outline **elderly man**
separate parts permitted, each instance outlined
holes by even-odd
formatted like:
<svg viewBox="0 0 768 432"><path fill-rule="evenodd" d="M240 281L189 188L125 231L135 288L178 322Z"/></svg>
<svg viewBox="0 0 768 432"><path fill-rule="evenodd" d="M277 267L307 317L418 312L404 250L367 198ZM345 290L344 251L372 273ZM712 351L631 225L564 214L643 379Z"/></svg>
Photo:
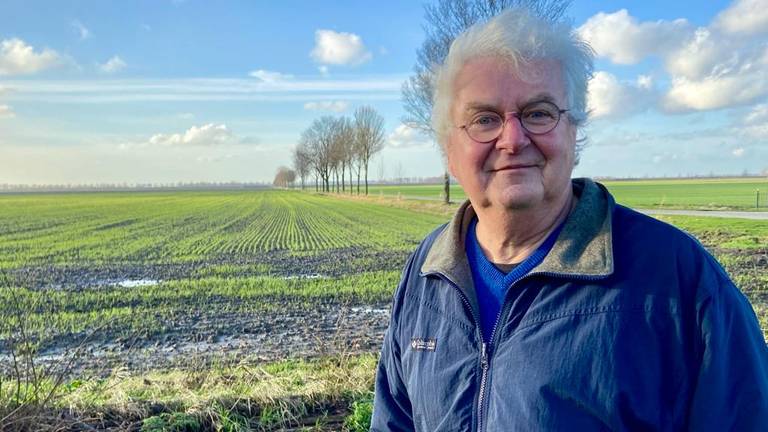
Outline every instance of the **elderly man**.
<svg viewBox="0 0 768 432"><path fill-rule="evenodd" d="M589 180L570 178L577 156L577 130L586 119L586 84L592 72L592 51L567 25L545 22L515 8L458 36L437 76L433 123L452 172L469 196L451 222L430 234L410 257L394 299L390 326L386 335L377 374L372 431L703 430L768 430L768 351L750 305L716 261L694 239L671 226L616 204L604 187Z"/></svg>

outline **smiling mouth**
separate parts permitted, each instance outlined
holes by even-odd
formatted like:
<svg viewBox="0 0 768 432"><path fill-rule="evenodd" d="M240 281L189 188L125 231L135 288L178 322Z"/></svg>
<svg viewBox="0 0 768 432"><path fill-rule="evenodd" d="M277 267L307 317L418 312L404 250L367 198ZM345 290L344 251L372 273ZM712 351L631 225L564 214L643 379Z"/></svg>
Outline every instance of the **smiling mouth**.
<svg viewBox="0 0 768 432"><path fill-rule="evenodd" d="M527 165L529 164L520 164L518 165L513 165L505 166L500 168L494 169L491 171L494 172L511 171L524 169L529 168L535 168L538 166L534 164Z"/></svg>

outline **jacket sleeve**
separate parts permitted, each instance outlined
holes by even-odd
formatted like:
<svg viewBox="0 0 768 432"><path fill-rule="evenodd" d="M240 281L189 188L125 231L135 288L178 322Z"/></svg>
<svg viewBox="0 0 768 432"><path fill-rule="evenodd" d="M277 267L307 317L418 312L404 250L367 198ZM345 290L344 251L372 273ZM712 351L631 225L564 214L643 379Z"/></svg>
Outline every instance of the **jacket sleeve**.
<svg viewBox="0 0 768 432"><path fill-rule="evenodd" d="M386 334L376 375L374 401L371 427L371 431L381 432L388 431L413 431L414 427L411 406L403 380L400 359L400 351L393 335L393 326L391 325Z"/></svg>
<svg viewBox="0 0 768 432"><path fill-rule="evenodd" d="M716 289L709 287L712 294L701 302L698 312L699 329L701 333L700 366L689 414L689 429L699 431L768 431L768 349L754 312L746 298L730 280L719 265L713 263Z"/></svg>
<svg viewBox="0 0 768 432"><path fill-rule="evenodd" d="M389 327L385 335L382 349L376 373L373 412L370 430L375 432L396 431L415 431L411 405L403 378L400 346L398 340L400 314L404 294L418 250L410 256L406 265L399 285L394 296Z"/></svg>

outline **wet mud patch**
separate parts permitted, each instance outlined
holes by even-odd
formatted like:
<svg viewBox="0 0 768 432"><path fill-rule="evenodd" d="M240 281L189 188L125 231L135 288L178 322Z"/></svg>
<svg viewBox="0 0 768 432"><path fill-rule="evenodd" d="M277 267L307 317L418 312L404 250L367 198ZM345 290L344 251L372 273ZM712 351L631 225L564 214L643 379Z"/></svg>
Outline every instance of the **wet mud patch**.
<svg viewBox="0 0 768 432"><path fill-rule="evenodd" d="M288 278L317 277L340 277L345 275L376 271L402 270L409 252L397 250L380 250L349 247L302 255L279 250L249 256L237 255L221 255L211 259L174 263L125 262L75 265L53 265L27 266L11 271L13 282L18 286L34 289L77 290L110 286L121 286L127 288L144 286L163 281L204 277L212 275L231 278L258 276L270 276Z"/></svg>
<svg viewBox="0 0 768 432"><path fill-rule="evenodd" d="M225 307L197 308L175 319L160 332L149 334L127 334L119 329L104 329L88 338L83 334L67 334L57 338L37 353L37 363L47 366L64 364L74 357L68 372L74 376L86 374L90 375L107 376L119 369L138 371L177 368L186 369L217 364L236 364L243 361L260 363L292 358L310 359L333 355L371 353L379 352L389 319L389 305L341 302L333 300L319 300L308 304L275 299L266 300L276 304L254 313L228 312ZM7 345L3 344L0 354L0 363L8 365L9 354Z"/></svg>

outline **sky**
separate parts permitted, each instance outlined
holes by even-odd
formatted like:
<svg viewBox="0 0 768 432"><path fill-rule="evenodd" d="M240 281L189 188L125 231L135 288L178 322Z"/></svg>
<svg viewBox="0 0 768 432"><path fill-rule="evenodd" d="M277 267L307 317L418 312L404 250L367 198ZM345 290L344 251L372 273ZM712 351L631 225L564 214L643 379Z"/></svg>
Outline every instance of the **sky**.
<svg viewBox="0 0 768 432"><path fill-rule="evenodd" d="M422 1L212 1L196 0L78 1L0 0L0 184L119 184L193 182L271 182L279 165L291 165L291 153L302 131L321 115L350 116L359 105L373 106L385 119L386 146L370 164L371 179L440 176L445 168L436 144L404 124L400 88L413 69L417 50L424 38ZM575 29L596 50L595 74L589 84L588 102L592 117L582 132L586 144L574 176L621 177L716 175L768 172L768 0L594 1L574 0L568 13Z"/></svg>

